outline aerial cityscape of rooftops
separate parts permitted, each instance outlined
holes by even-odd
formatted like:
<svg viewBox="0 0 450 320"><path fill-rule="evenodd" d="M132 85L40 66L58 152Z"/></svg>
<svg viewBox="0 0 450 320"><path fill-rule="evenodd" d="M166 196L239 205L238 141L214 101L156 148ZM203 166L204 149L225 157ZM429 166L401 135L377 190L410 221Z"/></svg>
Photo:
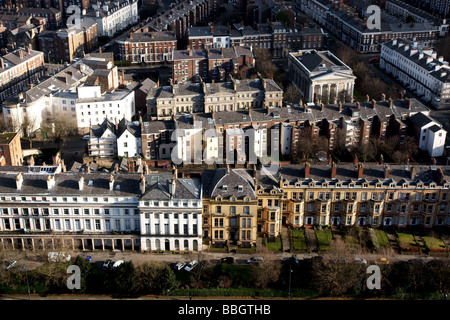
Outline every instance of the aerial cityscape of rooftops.
<svg viewBox="0 0 450 320"><path fill-rule="evenodd" d="M0 261L0 294L18 293L37 300L40 293L126 293L171 296L269 296L284 299L327 296L445 299L450 289L450 150L447 133L450 128L450 0L133 0L0 0ZM70 289L65 284L68 274L56 270L58 265L83 267L82 288ZM369 265L379 266L382 284L374 290L365 284ZM122 272L123 283L110 280ZM43 274L51 279L42 284Z"/></svg>

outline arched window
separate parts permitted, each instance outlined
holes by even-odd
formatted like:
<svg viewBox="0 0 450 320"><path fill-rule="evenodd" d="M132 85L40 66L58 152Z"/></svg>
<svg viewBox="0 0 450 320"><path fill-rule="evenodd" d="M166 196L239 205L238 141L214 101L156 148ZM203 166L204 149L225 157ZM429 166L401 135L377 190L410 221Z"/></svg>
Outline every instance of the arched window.
<svg viewBox="0 0 450 320"><path fill-rule="evenodd" d="M151 240L150 239L146 239L146 248L147 250L151 250Z"/></svg>
<svg viewBox="0 0 450 320"><path fill-rule="evenodd" d="M177 238L175 241L175 250L179 250L180 248L179 244L179 240Z"/></svg>
<svg viewBox="0 0 450 320"><path fill-rule="evenodd" d="M189 250L189 244L188 240L184 240L184 250Z"/></svg>
<svg viewBox="0 0 450 320"><path fill-rule="evenodd" d="M156 239L155 242L155 249L157 250L161 250L160 240L158 239Z"/></svg>

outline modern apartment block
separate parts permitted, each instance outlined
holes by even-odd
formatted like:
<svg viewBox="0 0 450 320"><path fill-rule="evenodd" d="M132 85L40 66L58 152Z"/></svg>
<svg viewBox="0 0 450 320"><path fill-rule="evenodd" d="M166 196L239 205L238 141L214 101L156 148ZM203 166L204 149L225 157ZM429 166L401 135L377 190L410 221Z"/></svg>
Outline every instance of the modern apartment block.
<svg viewBox="0 0 450 320"><path fill-rule="evenodd" d="M77 24L68 28L51 31L50 30L44 31L39 35L39 41L41 50L42 50L47 61L51 61L59 63L64 62L72 62L73 59L83 57L84 54L94 49L98 44L98 25L96 21L92 19L84 19Z"/></svg>
<svg viewBox="0 0 450 320"><path fill-rule="evenodd" d="M130 37L124 40L118 40L119 48L119 56L121 61L130 61L133 63L163 62L172 61L172 57L173 51L177 49L177 40L174 34L168 31L148 31L149 28L142 27L130 33Z"/></svg>
<svg viewBox="0 0 450 320"><path fill-rule="evenodd" d="M404 39L396 39L383 44L381 54L380 67L400 80L403 84L407 86L425 101L430 103L437 109L443 109L450 108L450 67L447 61L444 61L443 57L438 57L435 51L428 49L420 49L419 42L415 42Z"/></svg>
<svg viewBox="0 0 450 320"><path fill-rule="evenodd" d="M39 51L32 50L28 47L23 48L19 48L0 57L0 102L4 101L10 97L20 92L44 77L44 54Z"/></svg>
<svg viewBox="0 0 450 320"><path fill-rule="evenodd" d="M412 40L416 39L428 46L434 45L437 39L439 32L439 28L431 22L413 23L407 23L383 11L380 12L380 30L368 25L368 19L371 14L366 11L369 4L366 2L359 2L352 6L348 6L342 1L337 2L330 0L300 0L301 9L346 44L361 53L380 52L383 43L393 39L404 38Z"/></svg>

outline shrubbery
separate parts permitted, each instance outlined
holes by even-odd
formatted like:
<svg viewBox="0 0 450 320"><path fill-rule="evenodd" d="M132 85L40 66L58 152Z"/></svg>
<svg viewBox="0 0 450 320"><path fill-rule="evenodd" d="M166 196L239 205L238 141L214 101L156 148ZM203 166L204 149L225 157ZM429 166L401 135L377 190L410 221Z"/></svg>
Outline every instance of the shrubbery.
<svg viewBox="0 0 450 320"><path fill-rule="evenodd" d="M430 264L398 262L380 266L382 275L381 290L369 290L366 286L367 275L366 270L367 266L356 262L346 262L340 258L339 254L330 254L330 260L303 259L297 260L291 259L281 263L267 259L259 265L239 265L215 264L199 259L200 265L189 273L184 271L174 272L167 263L148 263L135 267L132 262L125 262L116 269L100 270L78 256L73 263L47 263L36 269L28 271L31 293L43 294L56 293L80 293L129 295L164 294L183 296L234 296L287 297L290 281L291 297L308 297L327 296L429 298L442 297L442 293L450 291L450 266L448 260L436 260ZM0 294L27 293L25 273L21 268L0 271ZM69 276L66 272L68 264L77 264L81 270L81 290L67 290L66 281Z"/></svg>

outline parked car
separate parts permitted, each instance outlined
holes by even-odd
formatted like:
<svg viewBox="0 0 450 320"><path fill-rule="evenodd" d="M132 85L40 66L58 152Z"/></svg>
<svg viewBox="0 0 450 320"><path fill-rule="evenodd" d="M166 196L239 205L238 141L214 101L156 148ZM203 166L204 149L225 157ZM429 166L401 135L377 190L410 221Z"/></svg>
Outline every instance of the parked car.
<svg viewBox="0 0 450 320"><path fill-rule="evenodd" d="M356 262L364 264L367 264L367 260L366 259L358 258L360 257L355 257L354 260Z"/></svg>
<svg viewBox="0 0 450 320"><path fill-rule="evenodd" d="M102 268L104 269L102 270L107 270L110 265L112 261L110 259L106 260L103 264Z"/></svg>
<svg viewBox="0 0 450 320"><path fill-rule="evenodd" d="M389 264L389 260L388 259L383 257L384 258L377 259L373 262L378 265L379 264Z"/></svg>
<svg viewBox="0 0 450 320"><path fill-rule="evenodd" d="M298 257L297 259L296 255L294 255L290 257L286 257L282 260L285 262L291 261L292 258L295 262L296 263L298 264Z"/></svg>
<svg viewBox="0 0 450 320"><path fill-rule="evenodd" d="M409 265L410 264L419 263L424 264L424 260L420 259L412 259L408 260Z"/></svg>
<svg viewBox="0 0 450 320"><path fill-rule="evenodd" d="M186 263L180 261L180 263L179 261L176 265L175 263L174 269L178 271L182 270L186 265Z"/></svg>
<svg viewBox="0 0 450 320"><path fill-rule="evenodd" d="M251 257L251 258L247 260L247 263L251 264L252 263L259 263L264 261L265 260L261 257Z"/></svg>
<svg viewBox="0 0 450 320"><path fill-rule="evenodd" d="M184 270L188 272L189 272L193 269L198 265L198 261L196 260L194 260L190 262L185 266Z"/></svg>
<svg viewBox="0 0 450 320"><path fill-rule="evenodd" d="M373 64L374 63L378 63L379 62L379 58L378 57L374 57L370 59L369 58L369 63Z"/></svg>
<svg viewBox="0 0 450 320"><path fill-rule="evenodd" d="M221 263L232 264L236 261L235 260L233 257L225 257L221 259L220 260Z"/></svg>
<svg viewBox="0 0 450 320"><path fill-rule="evenodd" d="M118 267L123 263L125 262L123 260L119 260L115 262L112 267L114 271L117 267Z"/></svg>
<svg viewBox="0 0 450 320"><path fill-rule="evenodd" d="M10 269L16 265L17 261L13 259L11 259L6 262L9 263L5 266L4 267L5 270L9 270Z"/></svg>

